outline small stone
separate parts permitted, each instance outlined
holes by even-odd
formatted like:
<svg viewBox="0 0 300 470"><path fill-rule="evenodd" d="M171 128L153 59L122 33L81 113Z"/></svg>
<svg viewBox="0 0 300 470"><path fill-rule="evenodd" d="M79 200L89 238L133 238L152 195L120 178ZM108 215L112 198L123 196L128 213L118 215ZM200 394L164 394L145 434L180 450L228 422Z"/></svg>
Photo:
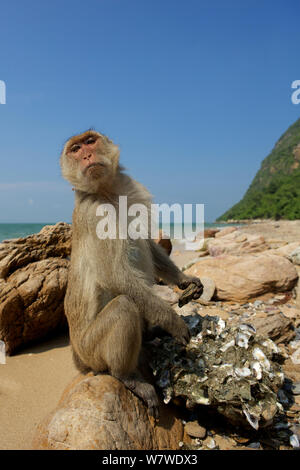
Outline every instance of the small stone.
<svg viewBox="0 0 300 470"><path fill-rule="evenodd" d="M275 298L277 300L284 300L285 299L285 295L276 295Z"/></svg>
<svg viewBox="0 0 300 470"><path fill-rule="evenodd" d="M153 292L158 296L167 302L171 304L177 303L179 298L179 295L173 291L170 287L156 284L152 288Z"/></svg>
<svg viewBox="0 0 300 470"><path fill-rule="evenodd" d="M200 298L202 300L207 301L207 302L211 300L214 294L216 287L215 282L210 278L205 277L201 277L201 281L203 285L203 292Z"/></svg>
<svg viewBox="0 0 300 470"><path fill-rule="evenodd" d="M292 390L293 395L300 395L300 382L296 382L295 384L294 382L291 388L291 392Z"/></svg>
<svg viewBox="0 0 300 470"><path fill-rule="evenodd" d="M295 363L296 365L300 364L300 348L299 348L291 355L291 359L294 365Z"/></svg>
<svg viewBox="0 0 300 470"><path fill-rule="evenodd" d="M289 404L289 400L287 396L283 390L281 389L280 389L277 394L279 402L284 405L288 405Z"/></svg>
<svg viewBox="0 0 300 470"><path fill-rule="evenodd" d="M249 442L249 438L248 437L238 436L234 436L234 439L237 443L241 444L245 444Z"/></svg>
<svg viewBox="0 0 300 470"><path fill-rule="evenodd" d="M247 447L254 449L260 449L261 447L261 446L260 442L254 442L250 443Z"/></svg>
<svg viewBox="0 0 300 470"><path fill-rule="evenodd" d="M200 305L194 302L190 302L182 307L180 307L177 305L173 306L174 309L178 315L185 316L192 315L196 313L198 313L199 306Z"/></svg>
<svg viewBox="0 0 300 470"><path fill-rule="evenodd" d="M291 426L291 430L295 436L296 435L298 438L299 441L300 439L300 424L294 424Z"/></svg>
<svg viewBox="0 0 300 470"><path fill-rule="evenodd" d="M281 311L286 317L294 319L296 318L300 318L300 309L291 307L287 305L283 305L281 308Z"/></svg>
<svg viewBox="0 0 300 470"><path fill-rule="evenodd" d="M294 448L300 448L300 445L299 440L297 436L297 435L294 434L290 436L290 445Z"/></svg>
<svg viewBox="0 0 300 470"><path fill-rule="evenodd" d="M274 429L278 430L287 429L288 429L289 426L288 423L284 422L279 422L274 425Z"/></svg>
<svg viewBox="0 0 300 470"><path fill-rule="evenodd" d="M0 342L0 364L6 364L6 363L5 342L4 343L1 339Z"/></svg>
<svg viewBox="0 0 300 470"><path fill-rule="evenodd" d="M288 257L294 264L299 265L300 265L300 247L299 247L291 253Z"/></svg>
<svg viewBox="0 0 300 470"><path fill-rule="evenodd" d="M215 440L211 437L207 437L203 442L203 446L204 444L207 448L211 449L214 449L216 446Z"/></svg>
<svg viewBox="0 0 300 470"><path fill-rule="evenodd" d="M300 348L300 340L293 340L295 341L291 341L290 340L289 345L292 349L296 349Z"/></svg>
<svg viewBox="0 0 300 470"><path fill-rule="evenodd" d="M215 435L214 438L216 444L220 450L231 450L235 448L236 448L237 444L235 440L227 436L225 436Z"/></svg>
<svg viewBox="0 0 300 470"><path fill-rule="evenodd" d="M242 319L246 319L249 318L250 314L245 312L246 313L243 313L241 317Z"/></svg>
<svg viewBox="0 0 300 470"><path fill-rule="evenodd" d="M205 428L199 425L197 421L192 421L194 422L188 422L185 426L185 428L184 428L187 434L192 437L203 439L206 437L207 432Z"/></svg>
<svg viewBox="0 0 300 470"><path fill-rule="evenodd" d="M269 314L279 314L280 312L281 311L277 308L273 307L267 307L263 310Z"/></svg>

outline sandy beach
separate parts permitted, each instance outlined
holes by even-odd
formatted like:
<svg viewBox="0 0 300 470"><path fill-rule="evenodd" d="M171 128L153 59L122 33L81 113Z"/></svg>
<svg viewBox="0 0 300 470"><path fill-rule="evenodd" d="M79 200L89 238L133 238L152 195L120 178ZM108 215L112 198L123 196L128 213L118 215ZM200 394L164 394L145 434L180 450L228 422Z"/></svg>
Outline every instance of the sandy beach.
<svg viewBox="0 0 300 470"><path fill-rule="evenodd" d="M59 335L22 350L15 355L6 358L6 364L0 365L0 420L1 424L0 441L0 449L31 449L33 436L37 426L45 416L55 408L67 384L76 376L77 372L73 364L67 335ZM300 221L290 222L270 222L241 227L241 232L258 233L267 239L274 240L299 241L300 235ZM180 267L195 258L195 252L185 252L175 245L171 256L176 263Z"/></svg>
<svg viewBox="0 0 300 470"><path fill-rule="evenodd" d="M1 379L0 392L0 420L1 424L0 441L0 449L9 449L13 450L20 449L31 449L32 438L37 425L56 405L65 387L77 373L72 361L69 340L65 334L48 340L41 344L25 349L17 355L6 358L6 364L0 364L0 375Z"/></svg>

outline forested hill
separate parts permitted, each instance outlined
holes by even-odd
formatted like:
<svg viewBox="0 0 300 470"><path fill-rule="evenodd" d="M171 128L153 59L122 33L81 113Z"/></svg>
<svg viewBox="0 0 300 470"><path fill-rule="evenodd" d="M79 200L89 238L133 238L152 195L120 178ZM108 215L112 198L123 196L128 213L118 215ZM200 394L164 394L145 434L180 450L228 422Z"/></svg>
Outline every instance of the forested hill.
<svg viewBox="0 0 300 470"><path fill-rule="evenodd" d="M243 219L268 218L281 219L300 219L300 119L298 119L280 138L271 152L263 161L259 170L242 200L236 204L216 220L221 221L225 221L230 219L234 219L238 220Z"/></svg>

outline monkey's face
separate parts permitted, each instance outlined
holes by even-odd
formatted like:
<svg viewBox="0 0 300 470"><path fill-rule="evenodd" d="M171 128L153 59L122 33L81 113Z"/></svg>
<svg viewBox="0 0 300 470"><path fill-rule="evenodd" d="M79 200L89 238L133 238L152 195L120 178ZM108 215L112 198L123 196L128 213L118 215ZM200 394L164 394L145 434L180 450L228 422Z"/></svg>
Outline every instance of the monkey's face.
<svg viewBox="0 0 300 470"><path fill-rule="evenodd" d="M108 138L94 131L88 131L84 133L73 137L67 141L61 156L61 164L63 176L77 189L91 193L95 193L107 188L108 185L111 184L118 168L119 156L119 148L111 142Z"/></svg>

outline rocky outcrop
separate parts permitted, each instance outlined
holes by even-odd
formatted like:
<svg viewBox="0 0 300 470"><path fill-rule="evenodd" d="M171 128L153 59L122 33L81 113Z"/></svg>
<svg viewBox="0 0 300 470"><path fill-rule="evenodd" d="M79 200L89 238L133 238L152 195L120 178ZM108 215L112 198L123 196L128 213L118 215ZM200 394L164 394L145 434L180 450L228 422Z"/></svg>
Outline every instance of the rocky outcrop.
<svg viewBox="0 0 300 470"><path fill-rule="evenodd" d="M7 354L11 354L19 348L34 340L40 339L58 328L66 326L66 320L64 314L63 303L67 282L69 262L67 258L70 253L71 245L71 230L68 224L60 223L53 226L45 226L40 233L24 238L10 240L0 243L0 339L5 342Z"/></svg>
<svg viewBox="0 0 300 470"><path fill-rule="evenodd" d="M298 274L292 263L285 258L276 255L260 254L258 255L245 255L241 256L227 255L200 260L191 267L185 271L185 274L192 275L199 277L209 277L216 283L216 295L218 299L240 301L245 301L268 292L283 292L291 289L297 284Z"/></svg>
<svg viewBox="0 0 300 470"><path fill-rule="evenodd" d="M268 249L268 246L264 238L264 237L254 234L241 233L240 231L236 230L222 235L221 237L217 238L217 236L227 229L223 229L219 234L216 234L216 238L209 240L208 245L208 251L211 256L219 256L222 254L236 254L251 253L260 252ZM234 227L227 227L230 228L236 228Z"/></svg>
<svg viewBox="0 0 300 470"><path fill-rule="evenodd" d="M215 238L220 238L225 236L236 231L237 229L237 227L232 226L228 226L221 230L217 233L215 234Z"/></svg>
<svg viewBox="0 0 300 470"><path fill-rule="evenodd" d="M298 246L293 252L289 254L289 259L295 264L299 266L300 266L300 246Z"/></svg>
<svg viewBox="0 0 300 470"><path fill-rule="evenodd" d="M67 387L57 407L38 427L33 444L33 449L46 450L146 450L174 450L178 449L183 436L183 426L181 421L174 416L164 404L160 405L160 417L159 422L155 423L154 419L149 416L146 408L140 399L134 395L118 380L108 375L96 375L89 374L85 376L80 375Z"/></svg>
<svg viewBox="0 0 300 470"><path fill-rule="evenodd" d="M214 238L219 231L220 233L220 229L216 229L208 228L209 229L204 229L204 234L203 234L205 239L210 238Z"/></svg>
<svg viewBox="0 0 300 470"><path fill-rule="evenodd" d="M296 249L299 247L299 242L290 242L292 243L287 243L282 246L268 250L268 254L273 254L286 257L292 261L290 258L295 250Z"/></svg>
<svg viewBox="0 0 300 470"><path fill-rule="evenodd" d="M7 240L0 243L0 278L4 279L17 270L34 262L51 258L65 258L69 256L71 252L71 225L64 223L58 223L53 226L45 226L38 234L34 234L23 238Z"/></svg>
<svg viewBox="0 0 300 470"><path fill-rule="evenodd" d="M67 283L68 261L63 259L55 258L48 259L33 263L20 269L6 279L6 281L0 279L0 338L5 342L7 354L10 354L22 346L34 340L40 339L56 329L66 325L66 320L64 315L63 302Z"/></svg>

